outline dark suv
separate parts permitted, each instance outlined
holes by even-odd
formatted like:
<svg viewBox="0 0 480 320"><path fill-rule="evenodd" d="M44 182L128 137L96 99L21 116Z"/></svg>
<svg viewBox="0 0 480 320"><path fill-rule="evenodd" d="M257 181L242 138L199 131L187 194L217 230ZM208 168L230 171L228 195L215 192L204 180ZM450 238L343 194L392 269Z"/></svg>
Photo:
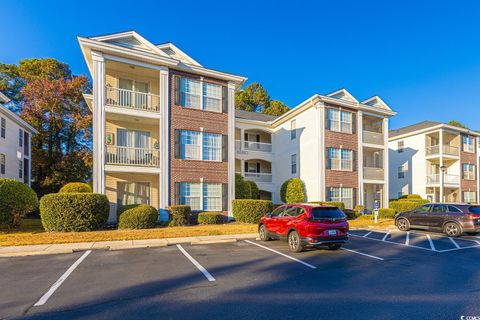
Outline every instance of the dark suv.
<svg viewBox="0 0 480 320"><path fill-rule="evenodd" d="M420 206L413 210L397 214L395 218L395 223L399 230L407 231L411 228L415 228L443 232L452 237L459 237L462 233L473 234L480 232L480 206L467 204L434 203Z"/></svg>

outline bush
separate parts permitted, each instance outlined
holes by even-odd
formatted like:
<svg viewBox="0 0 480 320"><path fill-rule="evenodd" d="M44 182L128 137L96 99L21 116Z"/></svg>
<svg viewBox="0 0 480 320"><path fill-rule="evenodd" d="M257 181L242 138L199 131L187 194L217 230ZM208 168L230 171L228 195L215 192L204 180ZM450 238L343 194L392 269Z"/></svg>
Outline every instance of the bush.
<svg viewBox="0 0 480 320"><path fill-rule="evenodd" d="M9 227L15 227L19 226L21 218L30 212L34 211L38 206L38 199L36 193L27 185L16 180L4 178L0 178L0 226Z"/></svg>
<svg viewBox="0 0 480 320"><path fill-rule="evenodd" d="M304 187L301 179L297 178L291 178L283 183L281 187L281 200L285 203L301 203L305 201Z"/></svg>
<svg viewBox="0 0 480 320"><path fill-rule="evenodd" d="M319 201L315 202L310 202L308 203L315 204L328 205L337 207L338 208L343 211L345 210L345 204L343 202L327 201Z"/></svg>
<svg viewBox="0 0 480 320"><path fill-rule="evenodd" d="M411 194L407 195L403 195L398 199L422 199L420 195L416 194Z"/></svg>
<svg viewBox="0 0 480 320"><path fill-rule="evenodd" d="M412 210L416 208L421 205L416 201L396 200L398 201L391 201L389 204L389 208L393 209L396 213L408 211Z"/></svg>
<svg viewBox="0 0 480 320"><path fill-rule="evenodd" d="M70 182L72 183L68 183L62 187L59 191L59 193L92 193L93 191L91 185L81 182Z"/></svg>
<svg viewBox="0 0 480 320"><path fill-rule="evenodd" d="M240 222L251 223L258 223L259 219L266 214L272 212L273 208L273 203L268 200L255 200L237 199L232 201L232 207L233 215L236 220Z"/></svg>
<svg viewBox="0 0 480 320"><path fill-rule="evenodd" d="M191 210L190 206L186 205L174 205L170 207L171 222L170 220L169 225L170 226L184 226L188 225L188 222L191 215Z"/></svg>
<svg viewBox="0 0 480 320"><path fill-rule="evenodd" d="M380 208L378 212L378 217L381 218L394 218L396 213L394 209L388 208Z"/></svg>
<svg viewBox="0 0 480 320"><path fill-rule="evenodd" d="M249 184L250 188L250 198L253 199L260 199L260 191L256 183L255 182L250 180L246 180L245 182Z"/></svg>
<svg viewBox="0 0 480 320"><path fill-rule="evenodd" d="M224 222L225 218L225 216L219 212L202 212L198 214L198 223L201 224L207 225L208 224L220 224Z"/></svg>
<svg viewBox="0 0 480 320"><path fill-rule="evenodd" d="M358 216L356 216L356 212L354 210L350 209L344 209L343 211L347 218L348 219L354 219Z"/></svg>
<svg viewBox="0 0 480 320"><path fill-rule="evenodd" d="M92 231L102 226L107 222L109 214L109 202L106 196L102 194L72 193L57 193L55 194L48 194L42 197L40 201L40 214L43 227L47 231Z"/></svg>
<svg viewBox="0 0 480 320"><path fill-rule="evenodd" d="M235 176L235 198L238 199L250 199L251 197L251 188L250 184L246 182L241 174L236 173Z"/></svg>
<svg viewBox="0 0 480 320"><path fill-rule="evenodd" d="M135 205L123 206L128 208L119 209L118 224L118 229L142 229L151 228L155 227L159 214L158 210L153 207L149 205L144 204Z"/></svg>
<svg viewBox="0 0 480 320"><path fill-rule="evenodd" d="M360 216L361 216L365 209L365 206L363 205L356 205L354 209L357 217Z"/></svg>

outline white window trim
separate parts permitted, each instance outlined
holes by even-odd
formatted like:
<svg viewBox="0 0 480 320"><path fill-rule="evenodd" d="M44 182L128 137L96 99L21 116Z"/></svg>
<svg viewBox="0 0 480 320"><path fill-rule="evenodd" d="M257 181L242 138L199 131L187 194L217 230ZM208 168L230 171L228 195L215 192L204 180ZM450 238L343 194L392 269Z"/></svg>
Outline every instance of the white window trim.
<svg viewBox="0 0 480 320"><path fill-rule="evenodd" d="M470 136L462 136L467 138L467 141L471 140L471 143L465 143L463 139L462 137L463 150L464 152L471 153L475 153L475 141L474 137Z"/></svg>
<svg viewBox="0 0 480 320"><path fill-rule="evenodd" d="M329 153L328 158L329 156L330 166L330 170L339 171L343 171L352 172L353 170L353 150L349 149L339 148L328 148L331 149L339 150L339 157L338 159L334 158L330 158L330 150L328 151ZM343 151L351 151L349 152L350 156L350 160L344 160L350 162L350 167L343 168L343 162L342 155ZM333 160L338 161L339 165L338 164L338 168L333 168Z"/></svg>
<svg viewBox="0 0 480 320"><path fill-rule="evenodd" d="M465 164L462 164L463 175L463 179L466 180L475 180L475 165L473 164L463 163ZM467 170L463 170L465 169L466 166L467 168Z"/></svg>
<svg viewBox="0 0 480 320"><path fill-rule="evenodd" d="M183 158L181 154L181 160L187 160L211 162L223 162L223 157L222 153L223 145L223 141L222 134L216 133L204 132L203 130L199 131L183 129L181 129L180 136L180 148L182 148L182 132L187 131L194 132L198 132L199 134L199 143L200 145L199 158L187 158L189 159ZM204 133L215 134L219 136L220 142L220 153L219 160L210 160L204 159L204 145L203 141L204 137Z"/></svg>
<svg viewBox="0 0 480 320"><path fill-rule="evenodd" d="M197 81L199 82L200 90L200 103L199 107L188 106L184 106L180 105L182 108L199 110L209 112L219 113L223 113L223 102L224 104L223 98L224 100L223 93L223 85L212 82L206 81L205 82L204 77L200 77L198 80L193 78L185 77L180 76L180 88L177 90L180 90L180 95L182 94L182 90L181 79L185 79L191 81ZM220 107L218 111L214 110L206 110L204 104L204 83L220 86L221 90Z"/></svg>
<svg viewBox="0 0 480 320"><path fill-rule="evenodd" d="M342 133L351 134L353 133L353 113L348 111L343 111L341 108L337 109L332 108L328 108L327 111L327 120L329 123L328 127L330 131ZM350 119L349 122L342 121L342 114L348 114ZM331 114L335 112L338 113L338 120L332 120L331 115ZM349 130L343 130L344 126L341 124L349 124ZM334 126L331 125L334 123L338 123L338 129Z"/></svg>
<svg viewBox="0 0 480 320"><path fill-rule="evenodd" d="M345 199L351 201L352 208L355 202L354 195L354 188L350 187L330 187L330 193L328 196L331 202L332 201L337 201L341 202L346 203ZM338 189L339 193L338 199L336 200L331 197L331 194L333 189ZM345 190L350 190L351 197L349 198L344 197L343 191Z"/></svg>
<svg viewBox="0 0 480 320"><path fill-rule="evenodd" d="M199 200L199 205L200 209L192 209L192 211L198 212L207 211L222 212L223 201L222 184L223 183L206 183L202 181L198 182L180 182L180 184L198 184L199 186L199 193L200 191ZM207 184L211 184L220 185L220 210L211 209L209 208L205 208L204 203L204 189ZM180 195L179 193L180 200L185 197L185 196L181 194L182 186L181 186L180 187ZM206 198L210 198L207 195ZM191 197L194 198L198 198L196 197Z"/></svg>

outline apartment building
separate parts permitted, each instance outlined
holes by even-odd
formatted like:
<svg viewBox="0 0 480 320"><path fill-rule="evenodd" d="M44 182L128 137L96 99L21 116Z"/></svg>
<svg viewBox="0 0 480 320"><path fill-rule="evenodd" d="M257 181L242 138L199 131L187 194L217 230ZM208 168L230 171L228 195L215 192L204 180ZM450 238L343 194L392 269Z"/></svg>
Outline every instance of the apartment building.
<svg viewBox="0 0 480 320"><path fill-rule="evenodd" d="M8 109L5 105L10 101L4 94L0 92L0 178L11 178L25 183L31 186L31 139L32 135L37 133L37 131L13 112Z"/></svg>
<svg viewBox="0 0 480 320"><path fill-rule="evenodd" d="M283 182L293 177L298 177L304 181L307 201L321 201L325 200L345 202L347 208L352 208L357 204L365 205L367 209L373 209L374 200L379 200L382 206L388 205L388 122L390 117L396 114L380 97L375 96L360 102L344 89L325 95L314 95L282 116L278 117L237 110L235 126L236 151L235 170L247 179L257 182L262 198L271 199L276 203L280 203L280 188Z"/></svg>
<svg viewBox="0 0 480 320"><path fill-rule="evenodd" d="M189 204L193 210L230 212L231 201L234 196L235 152L234 129L234 93L247 78L204 67L172 43L153 44L134 31L94 37L79 37L78 41L93 80L93 93L84 96L93 113L93 187L95 192L107 194L111 204L110 220L116 220L116 206L135 203L147 203L159 209L161 219L167 218L165 209L172 204Z"/></svg>
<svg viewBox="0 0 480 320"><path fill-rule="evenodd" d="M462 202L477 202L479 198L479 181L478 177L479 163L479 152L478 145L480 133L434 121L425 121L413 125L390 131L389 138L390 170L390 198L397 198L404 194L418 194L431 201Z"/></svg>

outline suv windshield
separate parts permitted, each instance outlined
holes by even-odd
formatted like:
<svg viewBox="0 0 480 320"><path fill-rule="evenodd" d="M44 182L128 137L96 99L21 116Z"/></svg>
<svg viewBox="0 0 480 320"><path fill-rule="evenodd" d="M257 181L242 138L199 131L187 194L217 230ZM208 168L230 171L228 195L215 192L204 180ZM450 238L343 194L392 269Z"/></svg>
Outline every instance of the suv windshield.
<svg viewBox="0 0 480 320"><path fill-rule="evenodd" d="M329 207L323 208L317 207L319 208L313 208L311 211L311 215L313 219L317 219L334 218L338 219L339 218L345 218L345 216L343 212L337 208L331 208Z"/></svg>

